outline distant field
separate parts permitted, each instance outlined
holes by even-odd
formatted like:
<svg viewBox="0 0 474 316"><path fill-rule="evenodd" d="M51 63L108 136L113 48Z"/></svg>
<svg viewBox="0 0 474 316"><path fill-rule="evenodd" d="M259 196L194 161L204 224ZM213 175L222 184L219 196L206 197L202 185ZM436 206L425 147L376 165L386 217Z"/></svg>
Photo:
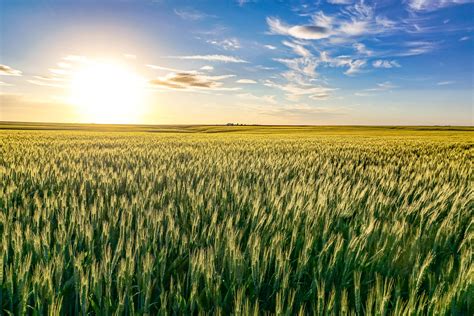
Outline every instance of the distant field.
<svg viewBox="0 0 474 316"><path fill-rule="evenodd" d="M443 131L442 135L447 135L446 132L457 132L452 135L459 135L459 132L469 133L474 131L474 127L466 126L309 126L275 125L276 126L262 125L226 126L222 125L138 125L116 124L83 124L61 123L36 123L14 122L0 122L0 130L75 130L105 132L158 132L201 133L222 133L227 132L257 134L287 134L292 133L303 134L369 134L384 135L388 134L397 135L409 134L428 135L434 135L425 133L426 131L434 133Z"/></svg>
<svg viewBox="0 0 474 316"><path fill-rule="evenodd" d="M130 314L208 314L347 315L472 315L474 311L473 217L474 209L473 181L474 129L470 127L238 126L154 126L4 123L0 124L0 314Z"/></svg>

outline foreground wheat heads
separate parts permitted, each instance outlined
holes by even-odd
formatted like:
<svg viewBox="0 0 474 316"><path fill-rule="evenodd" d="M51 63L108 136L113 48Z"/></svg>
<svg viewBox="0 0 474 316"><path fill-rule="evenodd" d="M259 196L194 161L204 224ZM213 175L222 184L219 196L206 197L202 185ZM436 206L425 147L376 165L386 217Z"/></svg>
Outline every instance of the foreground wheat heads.
<svg viewBox="0 0 474 316"><path fill-rule="evenodd" d="M334 135L300 134L280 135L131 133L59 131L1 131L0 136L1 151L0 162L0 314L64 315L83 314L108 315L181 314L252 315L265 314L288 315L473 315L473 221L472 160L474 150L471 135L430 136L428 132L415 135Z"/></svg>

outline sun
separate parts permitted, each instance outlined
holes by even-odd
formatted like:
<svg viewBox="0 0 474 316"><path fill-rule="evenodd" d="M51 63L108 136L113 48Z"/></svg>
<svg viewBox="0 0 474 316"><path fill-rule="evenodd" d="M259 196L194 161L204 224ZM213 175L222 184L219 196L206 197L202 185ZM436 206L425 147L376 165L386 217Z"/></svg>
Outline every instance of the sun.
<svg viewBox="0 0 474 316"><path fill-rule="evenodd" d="M144 80L125 65L111 62L88 62L74 72L70 82L70 101L78 110L84 121L95 123L134 123L139 121L143 111L145 98L145 87Z"/></svg>

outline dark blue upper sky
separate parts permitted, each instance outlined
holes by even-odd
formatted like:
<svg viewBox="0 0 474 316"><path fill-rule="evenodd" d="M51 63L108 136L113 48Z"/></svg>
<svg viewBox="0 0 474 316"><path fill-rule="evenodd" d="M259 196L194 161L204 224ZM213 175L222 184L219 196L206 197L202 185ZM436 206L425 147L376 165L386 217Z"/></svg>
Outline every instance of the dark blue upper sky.
<svg viewBox="0 0 474 316"><path fill-rule="evenodd" d="M2 107L0 120L74 120L67 111L68 82L79 59L119 59L148 81L149 98L145 123L220 123L236 120L247 123L331 124L452 124L473 125L473 26L474 6L472 1L454 0L361 1L339 0L317 1L176 1L165 0L81 1L10 1L0 0L0 75Z"/></svg>

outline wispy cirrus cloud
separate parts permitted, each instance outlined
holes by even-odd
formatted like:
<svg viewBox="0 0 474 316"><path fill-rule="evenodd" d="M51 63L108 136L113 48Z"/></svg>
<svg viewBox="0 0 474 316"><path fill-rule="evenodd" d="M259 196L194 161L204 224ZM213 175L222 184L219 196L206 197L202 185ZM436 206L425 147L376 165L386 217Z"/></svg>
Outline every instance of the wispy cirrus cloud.
<svg viewBox="0 0 474 316"><path fill-rule="evenodd" d="M236 0L236 2L237 2L239 6L243 6L248 3L252 2L254 0Z"/></svg>
<svg viewBox="0 0 474 316"><path fill-rule="evenodd" d="M372 62L372 66L376 68L400 68L401 66L397 61L393 60L383 60L379 59Z"/></svg>
<svg viewBox="0 0 474 316"><path fill-rule="evenodd" d="M238 57L225 55L190 55L188 56L172 56L169 58L173 58L187 60L199 60L216 62L233 63L247 63L249 62Z"/></svg>
<svg viewBox="0 0 474 316"><path fill-rule="evenodd" d="M408 0L408 4L409 8L410 9L414 11L432 11L440 9L445 7L462 4L473 3L473 1L471 0Z"/></svg>
<svg viewBox="0 0 474 316"><path fill-rule="evenodd" d="M267 86L278 88L284 91L288 99L297 100L303 96L315 100L327 99L333 89L325 87L322 92L318 91L322 86L315 83L321 80L318 76L318 69L325 66L344 69L344 75L353 76L364 72L369 64L376 68L397 68L401 67L397 60L388 57L395 56L405 57L427 53L435 49L436 44L428 41L409 41L402 44L402 49L390 52L382 45L383 49L374 50L365 43L379 41L376 36L387 36L405 31L407 27L415 19L399 22L395 21L383 14L376 14L376 5L362 1L333 1L344 5L340 7L339 12L328 14L322 11L317 11L312 13L308 10L300 16L311 17L307 23L289 24L276 17L267 17L267 23L270 34L287 36L290 40L283 40L283 45L288 46L297 57L293 58L274 58L273 60L287 66L288 70L279 75L288 82L286 83L267 82ZM371 91L377 91L393 89L394 85L388 82L378 83ZM328 50L320 50L315 47L324 47ZM417 23L424 22L416 19ZM311 43L318 42L317 46Z"/></svg>
<svg viewBox="0 0 474 316"><path fill-rule="evenodd" d="M240 79L236 81L237 83L244 84L255 84L258 82L252 79Z"/></svg>
<svg viewBox="0 0 474 316"><path fill-rule="evenodd" d="M272 45L267 45L269 44L265 45L264 46L264 47L270 50L275 50L278 48Z"/></svg>
<svg viewBox="0 0 474 316"><path fill-rule="evenodd" d="M395 56L405 57L410 56L414 56L429 53L433 51L437 48L438 44L438 43L427 41L409 41L404 43L399 47L403 48L398 52L393 53L392 55Z"/></svg>
<svg viewBox="0 0 474 316"><path fill-rule="evenodd" d="M249 101L257 102L259 103L263 103L276 104L277 102L274 95L266 95L258 96L254 94L250 93L239 93L241 94L237 94L237 97L244 100Z"/></svg>
<svg viewBox="0 0 474 316"><path fill-rule="evenodd" d="M455 81L439 81L441 82L437 82L438 87L439 86L450 85L455 84Z"/></svg>
<svg viewBox="0 0 474 316"><path fill-rule="evenodd" d="M18 70L6 65L0 64L0 75L9 76L20 76L22 75L22 71Z"/></svg>
<svg viewBox="0 0 474 316"><path fill-rule="evenodd" d="M328 52L324 51L320 53L320 62L325 63L331 67L337 67L348 68L344 72L344 74L349 75L354 75L362 71L362 70L368 62L364 59L355 59L350 56L345 55L341 55L336 57L331 57Z"/></svg>
<svg viewBox="0 0 474 316"><path fill-rule="evenodd" d="M292 48L295 54L299 55L302 57L308 57L312 56L312 55L309 50L304 47L304 46L294 42L285 41L281 42L286 46Z"/></svg>
<svg viewBox="0 0 474 316"><path fill-rule="evenodd" d="M344 22L341 24L338 30L340 33L345 35L354 36L362 35L369 32L369 22L365 21L361 21L353 20L355 21Z"/></svg>
<svg viewBox="0 0 474 316"><path fill-rule="evenodd" d="M312 78L316 78L316 68L318 64L318 60L314 58L297 58L289 59L279 58L274 59L274 60L285 65L293 72L300 75L305 76Z"/></svg>
<svg viewBox="0 0 474 316"><path fill-rule="evenodd" d="M353 75L358 73L361 72L362 68L366 65L366 61L364 60L346 60L348 61L344 64L348 66L348 68L344 73L344 74L349 75Z"/></svg>
<svg viewBox="0 0 474 316"><path fill-rule="evenodd" d="M391 90L397 88L397 86L393 84L393 83L389 81L384 81L386 82L378 83L377 82L376 87L367 89L364 90L366 91L384 91Z"/></svg>
<svg viewBox="0 0 474 316"><path fill-rule="evenodd" d="M353 46L354 48L360 56L361 55L368 56L368 57L373 55L373 51L367 48L365 44L361 43L354 43Z"/></svg>
<svg viewBox="0 0 474 316"><path fill-rule="evenodd" d="M201 89L226 90L237 90L240 88L224 88L222 80L233 77L235 76L233 75L209 76L194 72L181 72L179 73L170 73L163 77L158 78L150 80L149 83L153 86L162 87L181 90L186 89L190 89L194 88Z"/></svg>
<svg viewBox="0 0 474 316"><path fill-rule="evenodd" d="M311 40L318 40L331 39L334 41L343 41L343 38L355 38L371 34L376 34L381 35L392 32L396 30L396 22L395 22L383 15L379 15L375 14L375 5L368 4L363 1L359 1L352 5L352 2L343 2L348 6L343 6L339 13L329 15L321 11L316 12L311 15L311 19L306 23L294 25L290 25L275 17L267 17L267 24L270 30L270 34L285 35L300 39Z"/></svg>
<svg viewBox="0 0 474 316"><path fill-rule="evenodd" d="M279 19L275 17L267 17L267 23L270 29L270 34L287 35L300 39L313 40L319 39L326 38L330 36L330 30L324 26L308 25L289 25L283 22Z"/></svg>
<svg viewBox="0 0 474 316"><path fill-rule="evenodd" d="M196 21L205 19L206 18L215 17L215 16L207 14L197 10L190 8L185 8L183 9L175 9L174 12L175 14L184 20Z"/></svg>
<svg viewBox="0 0 474 316"><path fill-rule="evenodd" d="M368 64L374 68L379 69L401 68L400 63L393 57L406 57L426 54L438 48L439 43L428 40L410 40L402 42L394 38L396 46L387 45L376 37L384 37L388 38L393 35L399 35L403 33L418 34L434 31L430 18L407 14L404 18L396 20L378 11L375 3L363 1L336 1L329 2L335 4L343 4L329 14L320 10L315 12L306 7L301 16L308 19L306 23L289 24L277 17L268 16L266 20L270 34L287 36L289 40L282 41L283 45L291 48L297 58L273 58L290 69L280 75L287 80L295 84L310 84L315 77L320 66L344 68L344 75L353 76L364 72ZM319 51L320 57L315 56L316 45L317 41L317 46L327 48L327 50ZM366 43L380 43L381 49L375 50ZM353 51L348 51L351 46Z"/></svg>
<svg viewBox="0 0 474 316"><path fill-rule="evenodd" d="M327 97L329 94L329 92L335 90L335 89L313 84L306 84L308 85L294 83L280 84L274 82L268 79L264 84L265 86L279 89L286 93L286 97L293 101L298 101L301 97L305 96L317 98L322 96Z"/></svg>
<svg viewBox="0 0 474 316"><path fill-rule="evenodd" d="M332 28L332 27L334 23L335 19L333 16L329 16L327 15L322 11L318 11L311 16L311 20L312 24L327 28L328 29Z"/></svg>
<svg viewBox="0 0 474 316"><path fill-rule="evenodd" d="M241 46L240 41L236 38L225 38L227 39L218 40L212 39L214 40L207 40L206 42L213 45L223 49L226 50L236 50L241 48Z"/></svg>
<svg viewBox="0 0 474 316"><path fill-rule="evenodd" d="M389 81L384 81L386 82L376 83L375 87L371 88L363 89L365 90L355 92L354 95L360 97L370 97L378 95L378 92L390 91L399 87L393 84L393 83Z"/></svg>

